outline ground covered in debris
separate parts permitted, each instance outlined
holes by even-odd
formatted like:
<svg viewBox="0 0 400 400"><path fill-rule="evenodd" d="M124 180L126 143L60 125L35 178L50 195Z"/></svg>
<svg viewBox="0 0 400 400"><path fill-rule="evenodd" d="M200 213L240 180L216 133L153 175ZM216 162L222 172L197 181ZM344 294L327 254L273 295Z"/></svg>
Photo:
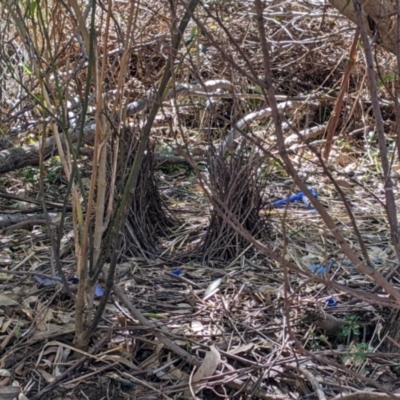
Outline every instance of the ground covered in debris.
<svg viewBox="0 0 400 400"><path fill-rule="evenodd" d="M127 298L148 322L137 320L118 296L112 295L98 329L94 332L89 352L79 353L73 345L75 303L56 282L52 246L55 238L60 237L60 262L73 290L77 279L72 218L60 214L68 184L57 156L46 162L46 174L41 182L39 168L30 166L1 176L1 218L6 219L13 215L42 213L41 191L52 219L51 225L40 215L28 224L18 221L3 228L0 239L0 389L18 383L26 399L41 393L40 399L178 399L183 397L210 399L324 399L358 392L366 400L369 392L400 393L400 355L384 352L384 327L389 313L385 306L357 298L355 290L363 290L385 300L387 295L351 263L344 255L318 213L296 187L280 163L273 130L267 119L254 122L248 133L270 156L254 160L247 152L219 158L218 147L232 131L232 126L261 105L259 90L233 69L220 72L227 63L211 39L192 30L185 39L196 43L196 56L204 81L221 79L232 80L238 96L216 102L213 112L192 100L177 110L172 103L166 109L167 118L154 127L148 179L143 178L146 196L133 205L126 229L115 280ZM287 150L299 173L333 218L354 251L363 253L340 193L320 165L313 149L322 150L326 142L321 132L314 137L307 129L320 126L325 131L345 65L342 57L350 49L353 27L330 10L300 0L283 11L272 5L263 10L266 19L275 23L266 36L271 39L276 92L280 102L293 101L281 112L300 135L286 134ZM345 194L374 267L398 287L400 278L384 208L383 182L364 79L365 71L361 61L355 68L337 136L328 163L329 172ZM255 70L262 70L255 25L247 6L229 2L222 8L230 34L239 39ZM140 89L133 100L141 98L150 85L145 70L161 71L165 61L159 48L162 40L149 31L142 32L154 41L141 46L141 60L135 52L132 56L132 80ZM247 228L263 246L279 253L282 260L273 260L232 230L215 212L215 198L222 198L238 219L246 215ZM394 113L389 102L383 102L390 151L394 152L394 139L389 133ZM329 29L313 37L314 23L323 18L333 21ZM173 351L171 342L202 363L194 369L190 359ZM81 157L80 168L90 170L92 157L90 153ZM146 18L161 18L149 1ZM240 60L240 50L228 42L224 45ZM190 69L182 68L176 77L186 82ZM103 295L103 281L96 290L98 303ZM287 261L298 267L297 274L285 267ZM398 178L398 164L393 164L393 175ZM62 232L58 222L65 217ZM219 34L229 35L216 25ZM236 13L233 19L228 18L233 9ZM181 123L187 136L181 136ZM213 158L206 150L214 148Z"/></svg>

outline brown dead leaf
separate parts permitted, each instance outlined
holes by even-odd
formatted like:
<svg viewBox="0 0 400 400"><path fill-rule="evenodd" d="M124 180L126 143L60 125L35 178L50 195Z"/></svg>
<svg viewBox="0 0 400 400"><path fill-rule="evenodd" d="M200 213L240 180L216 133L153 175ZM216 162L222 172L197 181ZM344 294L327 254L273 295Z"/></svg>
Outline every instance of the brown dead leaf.
<svg viewBox="0 0 400 400"><path fill-rule="evenodd" d="M40 373L47 383L50 383L54 381L55 379L55 377L49 373L43 370L39 369L38 368L39 373Z"/></svg>
<svg viewBox="0 0 400 400"><path fill-rule="evenodd" d="M29 339L28 344L35 343L38 341L44 340L50 337L53 337L61 335L66 335L75 331L75 327L74 324L63 325L49 324L47 326L47 330L42 332L40 331L37 332Z"/></svg>
<svg viewBox="0 0 400 400"><path fill-rule="evenodd" d="M3 387L8 386L12 383L12 379L11 377L7 377L0 380L0 387Z"/></svg>
<svg viewBox="0 0 400 400"><path fill-rule="evenodd" d="M137 367L141 370L148 369L156 369L160 367L160 353L163 348L163 344L159 344L156 348L154 352L145 360Z"/></svg>
<svg viewBox="0 0 400 400"><path fill-rule="evenodd" d="M16 375L23 375L23 371L25 370L25 361L22 361L17 364L17 365L14 369L15 376Z"/></svg>
<svg viewBox="0 0 400 400"><path fill-rule="evenodd" d="M1 333L5 333L8 329L12 322L12 319L11 318L9 319L4 323L2 322L1 328L0 331Z"/></svg>
<svg viewBox="0 0 400 400"><path fill-rule="evenodd" d="M179 381L180 382L184 381L188 381L189 377L189 375L178 368L174 368L169 372L173 379L175 379Z"/></svg>
<svg viewBox="0 0 400 400"><path fill-rule="evenodd" d="M219 352L216 347L212 345L209 352L207 352L205 357L201 365L194 375L191 383L196 383L208 377L212 377L214 374L221 360L221 356ZM185 393L186 396L192 396L189 388ZM202 387L199 387L194 390L195 394L200 391Z"/></svg>
<svg viewBox="0 0 400 400"><path fill-rule="evenodd" d="M5 337L3 339L0 345L0 350L1 350L5 349L13 337L14 337L16 332L20 327L18 324L16 324L10 333Z"/></svg>

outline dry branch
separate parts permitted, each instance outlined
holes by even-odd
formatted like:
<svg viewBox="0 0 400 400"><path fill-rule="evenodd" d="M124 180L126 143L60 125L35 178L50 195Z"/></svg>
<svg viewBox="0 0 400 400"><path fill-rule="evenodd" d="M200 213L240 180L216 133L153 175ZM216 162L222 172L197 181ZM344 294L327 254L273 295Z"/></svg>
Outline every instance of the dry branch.
<svg viewBox="0 0 400 400"><path fill-rule="evenodd" d="M342 394L333 398L332 400L381 400L398 399L400 398L400 394L394 394L390 395L383 393L376 392L360 391L360 392L349 394Z"/></svg>
<svg viewBox="0 0 400 400"><path fill-rule="evenodd" d="M221 146L220 154L225 154L225 152L231 148L233 142L245 128L247 128L256 121L264 120L271 117L272 111L270 107L250 113L238 121L231 130L225 138ZM318 107L319 103L312 101L308 102L296 100L284 102L278 104L278 110L282 112L293 109L293 108L306 106L313 107Z"/></svg>
<svg viewBox="0 0 400 400"><path fill-rule="evenodd" d="M11 148L6 150L0 151L0 173L4 173L31 165L39 165L39 153L42 152L43 159L47 159L53 155L57 154L57 148L54 137L49 137L43 142L39 141L37 144ZM227 80L209 80L202 84L190 85L183 84L179 85L175 88L169 90L164 100L170 100L174 98L190 96L206 97L210 99L217 98L250 98L265 99L264 95L235 93L233 84ZM234 140L247 128L254 122L264 120L271 117L271 109L267 108L254 112L250 113L239 120L223 140L220 149L222 155L231 147ZM296 107L317 107L320 105L315 96L308 98L297 98L289 101L286 96L277 96L277 99L287 100L279 104L278 109L283 112L290 110ZM126 117L131 117L145 110L154 100L152 95L126 105L127 109ZM84 127L83 138L83 142L92 145L94 140L94 134L96 130L96 124L92 122ZM74 143L78 140L79 134L74 130L71 135L70 141ZM310 128L309 137L314 136L320 132L320 129L314 128ZM60 138L62 142L65 140L65 135L60 134ZM140 128L144 124L139 124L136 128ZM316 131L313 135L311 129Z"/></svg>
<svg viewBox="0 0 400 400"><path fill-rule="evenodd" d="M58 153L56 143L56 138L53 136L38 142L33 145L29 145L20 147L9 148L0 152L0 173L4 173L32 165L39 165L40 153L42 153L43 159L47 159ZM93 143L95 127L93 123L84 128L83 143ZM71 139L72 143L77 142L79 135L76 131L71 133ZM60 134L61 141L64 142L66 139L64 134Z"/></svg>
<svg viewBox="0 0 400 400"><path fill-rule="evenodd" d="M31 165L39 165L40 151L44 160L58 153L55 137L50 137L43 141L40 141L32 145L10 148L0 152L0 173L4 173ZM219 95L224 91L233 92L233 86L228 80L212 80L196 85L187 85L183 84L169 90L164 100L166 101L176 97L180 97L192 95L211 98L215 95ZM131 117L141 112L150 106L154 99L154 95L149 96L133 102L127 105L127 110L126 117ZM92 122L84 127L83 138L83 143L93 144L96 128L96 124ZM70 139L72 143L76 142L79 136L77 130L73 130ZM64 134L59 134L62 143L66 138ZM250 95L254 98L258 95ZM236 95L230 94L231 97ZM237 95L240 99L240 94Z"/></svg>

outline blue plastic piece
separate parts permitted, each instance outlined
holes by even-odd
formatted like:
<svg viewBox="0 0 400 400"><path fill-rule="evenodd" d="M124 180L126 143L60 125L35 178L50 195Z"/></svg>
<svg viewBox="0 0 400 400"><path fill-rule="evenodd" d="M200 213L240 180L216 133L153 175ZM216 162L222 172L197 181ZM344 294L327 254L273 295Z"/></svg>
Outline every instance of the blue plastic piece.
<svg viewBox="0 0 400 400"><path fill-rule="evenodd" d="M176 276L180 276L182 274L182 270L178 269L175 269L171 271L172 274Z"/></svg>
<svg viewBox="0 0 400 400"><path fill-rule="evenodd" d="M103 296L105 291L104 290L98 283L95 288L95 296L97 297L101 297Z"/></svg>
<svg viewBox="0 0 400 400"><path fill-rule="evenodd" d="M69 283L74 284L78 284L79 282L79 278L75 276L76 277L73 277L69 279L68 280Z"/></svg>
<svg viewBox="0 0 400 400"><path fill-rule="evenodd" d="M310 265L310 269L315 273L319 275L320 275L324 274L330 270L333 264L333 260L330 260L326 265L316 264L312 264Z"/></svg>
<svg viewBox="0 0 400 400"><path fill-rule="evenodd" d="M327 307L335 307L337 304L337 300L333 298L330 298L325 300L325 303Z"/></svg>
<svg viewBox="0 0 400 400"><path fill-rule="evenodd" d="M311 264L310 267L311 270L317 274L324 274L326 272L326 268L320 264Z"/></svg>
<svg viewBox="0 0 400 400"><path fill-rule="evenodd" d="M278 207L283 206L289 203L292 203L297 201L302 200L306 206L306 207L310 208L310 202L306 195L302 192L299 192L285 199L278 200L272 203L273 208L274 207ZM310 188L309 189L312 195L316 198L320 195L314 190L316 189Z"/></svg>

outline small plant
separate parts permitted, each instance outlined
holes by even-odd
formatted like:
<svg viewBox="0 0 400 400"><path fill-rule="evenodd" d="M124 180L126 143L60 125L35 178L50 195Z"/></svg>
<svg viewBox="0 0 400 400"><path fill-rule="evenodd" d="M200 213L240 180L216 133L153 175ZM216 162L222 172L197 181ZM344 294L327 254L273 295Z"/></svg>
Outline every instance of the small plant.
<svg viewBox="0 0 400 400"><path fill-rule="evenodd" d="M329 342L327 337L325 335L317 334L312 334L311 338L310 339L310 346L311 350L315 351L324 349L328 344L329 347Z"/></svg>
<svg viewBox="0 0 400 400"><path fill-rule="evenodd" d="M20 177L31 184L31 185L35 187L38 185L39 179L39 169L35 167L26 167L19 172Z"/></svg>
<svg viewBox="0 0 400 400"><path fill-rule="evenodd" d="M377 82L377 87L380 88L390 83L392 83L396 81L397 78L398 80L398 75L395 73L391 73L393 74L389 74L383 77L382 78L381 80Z"/></svg>
<svg viewBox="0 0 400 400"><path fill-rule="evenodd" d="M345 323L342 329L342 331L339 335L341 339L350 338L352 334L353 335L360 335L360 326L358 322L358 317L356 316L349 316L345 318Z"/></svg>
<svg viewBox="0 0 400 400"><path fill-rule="evenodd" d="M393 371L398 375L400 375L400 363L396 364L393 368Z"/></svg>
<svg viewBox="0 0 400 400"><path fill-rule="evenodd" d="M372 348L366 343L362 342L362 343L355 344L351 344L348 348L348 350L346 354L342 357L345 366L352 365L358 366L367 359L366 358L367 353L372 352Z"/></svg>

